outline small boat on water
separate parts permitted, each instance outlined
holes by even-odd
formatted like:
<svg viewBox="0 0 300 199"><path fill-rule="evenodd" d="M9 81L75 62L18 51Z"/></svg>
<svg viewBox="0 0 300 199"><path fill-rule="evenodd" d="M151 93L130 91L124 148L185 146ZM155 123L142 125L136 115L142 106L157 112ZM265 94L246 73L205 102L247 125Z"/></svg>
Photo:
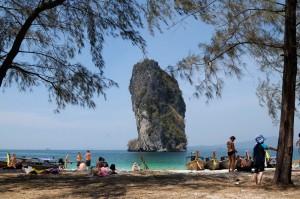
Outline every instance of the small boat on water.
<svg viewBox="0 0 300 199"><path fill-rule="evenodd" d="M23 168L27 168L30 167L34 168L38 170L43 170L51 168L57 168L61 165L62 167L64 164L63 159L59 159L58 162L56 159L50 158L23 158L23 162L22 164Z"/></svg>
<svg viewBox="0 0 300 199"><path fill-rule="evenodd" d="M191 170L197 170L208 169L212 170L223 169L228 169L229 156L224 156L220 157L220 162L217 158L216 155L216 151L213 151L213 157L206 157L208 158L199 157L199 151L197 149L196 153L192 152L190 156L186 157L186 162L190 160L190 162L186 164L187 168ZM244 156L237 155L235 166L235 168L239 171L251 171L253 168L253 160L252 160L248 150L246 150L246 155ZM269 154L268 156L266 151L266 167L269 168L275 168L276 164L276 157L271 157Z"/></svg>
<svg viewBox="0 0 300 199"><path fill-rule="evenodd" d="M196 150L195 155L191 154L192 155L186 158L190 158L191 161L186 164L187 169L192 170L202 170L204 169L204 165L203 161L199 160L199 158L203 160L204 159L203 157L199 157L199 150Z"/></svg>
<svg viewBox="0 0 300 199"><path fill-rule="evenodd" d="M206 158L205 167L206 169L215 170L219 169L219 161L216 157L216 151L213 151L213 157L210 157Z"/></svg>
<svg viewBox="0 0 300 199"><path fill-rule="evenodd" d="M192 161L196 159L196 155L197 151L195 152L191 152L191 155L186 157L186 162L188 162ZM198 159L201 159L202 161L206 158L199 156L199 150L198 152Z"/></svg>
<svg viewBox="0 0 300 199"><path fill-rule="evenodd" d="M0 157L0 159L6 159L6 161L2 160L0 160L0 167L2 170L15 169L22 169L22 161L18 158L16 158L16 160L15 167L12 167L11 168L10 163L7 159L8 158Z"/></svg>
<svg viewBox="0 0 300 199"><path fill-rule="evenodd" d="M59 160L52 158L29 158L22 156L24 157L18 158L16 158L17 162L16 161L15 167L10 167L8 157L0 157L0 166L1 170L18 169L22 169L30 167L39 170L43 170L51 168L58 168L59 166L63 167L64 166L64 162L63 159L57 159Z"/></svg>

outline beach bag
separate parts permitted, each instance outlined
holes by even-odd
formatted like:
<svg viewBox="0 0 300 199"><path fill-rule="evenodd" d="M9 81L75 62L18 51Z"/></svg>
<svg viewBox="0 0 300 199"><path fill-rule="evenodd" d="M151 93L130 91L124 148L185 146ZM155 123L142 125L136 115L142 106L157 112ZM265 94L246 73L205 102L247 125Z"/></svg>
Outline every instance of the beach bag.
<svg viewBox="0 0 300 199"><path fill-rule="evenodd" d="M265 150L265 163L264 164L266 168L268 165L269 160L270 162L271 157L269 153Z"/></svg>
<svg viewBox="0 0 300 199"><path fill-rule="evenodd" d="M266 155L267 162L268 161L272 160L271 159L271 157L269 153L267 152L269 151L265 151Z"/></svg>

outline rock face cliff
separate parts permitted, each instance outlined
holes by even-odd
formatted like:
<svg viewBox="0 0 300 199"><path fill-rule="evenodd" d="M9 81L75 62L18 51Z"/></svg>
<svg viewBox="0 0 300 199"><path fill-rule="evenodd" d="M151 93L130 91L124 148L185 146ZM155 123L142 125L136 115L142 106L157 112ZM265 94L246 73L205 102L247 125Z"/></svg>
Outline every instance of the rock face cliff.
<svg viewBox="0 0 300 199"><path fill-rule="evenodd" d="M186 151L187 139L185 133L185 125L184 121L186 108L182 95L182 93L176 80L161 69L158 65L158 63L152 60L145 60L142 62L138 63L134 66L129 88L131 94L132 104L132 108L135 114L136 122L137 124L138 138L128 142L128 151Z"/></svg>

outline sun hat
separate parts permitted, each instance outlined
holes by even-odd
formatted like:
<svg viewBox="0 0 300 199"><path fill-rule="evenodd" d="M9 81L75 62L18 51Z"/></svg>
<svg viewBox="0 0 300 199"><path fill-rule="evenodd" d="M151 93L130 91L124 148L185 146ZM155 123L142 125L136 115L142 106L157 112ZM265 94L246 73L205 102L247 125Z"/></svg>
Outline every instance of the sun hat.
<svg viewBox="0 0 300 199"><path fill-rule="evenodd" d="M262 143L266 140L266 139L263 135L259 134L257 136L256 134L255 140L256 142L261 144Z"/></svg>

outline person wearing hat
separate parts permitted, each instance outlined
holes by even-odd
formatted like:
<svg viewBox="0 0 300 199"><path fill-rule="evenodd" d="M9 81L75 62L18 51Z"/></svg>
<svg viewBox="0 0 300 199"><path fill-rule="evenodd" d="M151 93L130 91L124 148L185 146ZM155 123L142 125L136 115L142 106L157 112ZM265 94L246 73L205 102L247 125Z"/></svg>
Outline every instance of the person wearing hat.
<svg viewBox="0 0 300 199"><path fill-rule="evenodd" d="M256 145L254 146L253 153L254 171L254 179L256 184L260 184L263 176L265 165L265 159L266 155L265 150L272 150L276 151L278 150L274 148L266 145L264 142L266 139L263 135L259 134L255 137Z"/></svg>
<svg viewBox="0 0 300 199"><path fill-rule="evenodd" d="M132 167L132 171L140 171L139 165L135 162L134 163Z"/></svg>
<svg viewBox="0 0 300 199"><path fill-rule="evenodd" d="M234 142L236 138L234 137L236 136L231 136L229 139L228 143L227 141L228 157L229 157L228 166L229 172L234 172L235 168L236 157L235 153L237 152L235 148Z"/></svg>

